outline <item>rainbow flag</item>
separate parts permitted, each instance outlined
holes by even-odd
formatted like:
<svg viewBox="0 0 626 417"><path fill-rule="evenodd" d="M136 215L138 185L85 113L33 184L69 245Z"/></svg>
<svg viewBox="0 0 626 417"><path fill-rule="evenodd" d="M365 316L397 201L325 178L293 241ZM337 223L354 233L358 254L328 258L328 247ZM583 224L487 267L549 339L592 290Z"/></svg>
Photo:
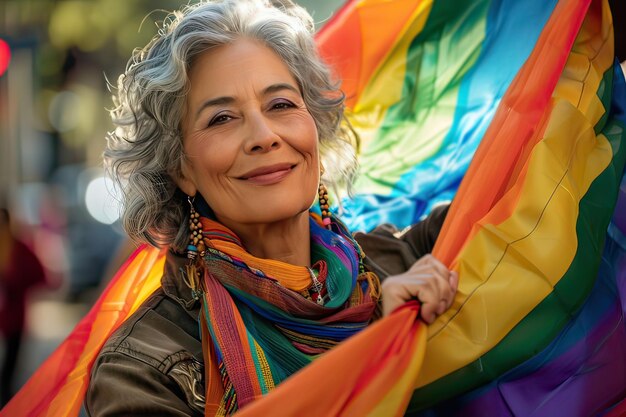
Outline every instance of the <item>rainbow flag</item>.
<svg viewBox="0 0 626 417"><path fill-rule="evenodd" d="M238 415L359 416L528 416L581 416L626 414L626 180L623 175L626 162L626 82L613 56L613 27L607 0L454 0L350 1L317 36L321 51L342 79L349 106L349 119L361 136L361 172L355 186L356 198L344 201L344 218L353 229L369 229L385 221L401 226L411 224L440 202L455 198L433 253L460 274L459 290L453 307L428 328L418 319L419 305L410 303L321 357L278 386L265 397L243 408ZM158 284L163 255L144 247L126 264L89 315L2 412L0 416L77 416L92 362L105 339Z"/></svg>
<svg viewBox="0 0 626 417"><path fill-rule="evenodd" d="M347 223L356 230L368 230L385 221L402 227L413 223L437 204L457 196L434 252L461 275L460 289L454 307L429 328L425 356L408 408L409 415L546 415L596 415L626 396L626 289L624 219L621 227L609 226L624 169L624 134L626 98L623 72L614 60L612 23L607 1L459 1L351 2L320 35L322 49L345 82L351 110L350 120L363 137L360 175L355 187L356 198L343 201ZM379 21L394 22L389 28L375 25ZM624 218L625 202L614 218Z"/></svg>

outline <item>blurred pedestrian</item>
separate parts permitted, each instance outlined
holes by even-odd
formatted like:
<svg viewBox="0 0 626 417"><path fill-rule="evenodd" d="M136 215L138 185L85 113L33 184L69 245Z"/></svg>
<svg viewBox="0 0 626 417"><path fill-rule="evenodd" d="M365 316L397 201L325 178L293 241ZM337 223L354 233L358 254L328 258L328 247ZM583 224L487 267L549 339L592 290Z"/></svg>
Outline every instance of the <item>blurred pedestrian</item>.
<svg viewBox="0 0 626 417"><path fill-rule="evenodd" d="M13 393L12 386L21 342L25 327L26 299L29 292L33 287L45 284L46 280L42 265L33 252L22 242L17 239L11 231L9 211L4 208L0 207L0 329L4 345L4 357L2 363L0 393L1 406L5 405L10 399Z"/></svg>

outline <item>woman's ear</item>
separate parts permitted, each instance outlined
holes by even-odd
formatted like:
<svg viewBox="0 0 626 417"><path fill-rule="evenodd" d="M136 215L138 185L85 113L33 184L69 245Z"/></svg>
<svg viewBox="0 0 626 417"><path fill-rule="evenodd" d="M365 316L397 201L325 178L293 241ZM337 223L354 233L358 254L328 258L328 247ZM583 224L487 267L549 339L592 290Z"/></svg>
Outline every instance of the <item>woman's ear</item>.
<svg viewBox="0 0 626 417"><path fill-rule="evenodd" d="M174 180L177 185L183 192L189 196L195 196L197 192L197 188L194 181L191 178L190 174L190 170L185 159L181 163L181 167Z"/></svg>

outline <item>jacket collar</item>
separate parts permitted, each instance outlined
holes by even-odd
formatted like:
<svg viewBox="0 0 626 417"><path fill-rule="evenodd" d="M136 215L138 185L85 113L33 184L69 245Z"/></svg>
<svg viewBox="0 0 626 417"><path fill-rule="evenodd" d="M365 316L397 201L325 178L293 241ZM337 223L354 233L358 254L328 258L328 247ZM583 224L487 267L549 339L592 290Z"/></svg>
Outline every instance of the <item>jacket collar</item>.
<svg viewBox="0 0 626 417"><path fill-rule="evenodd" d="M200 305L200 301L194 298L190 287L185 282L183 276L183 272L188 260L186 255L177 253L170 249L166 256L166 260L164 274L161 280L161 285L165 294L179 304L193 317L197 319Z"/></svg>

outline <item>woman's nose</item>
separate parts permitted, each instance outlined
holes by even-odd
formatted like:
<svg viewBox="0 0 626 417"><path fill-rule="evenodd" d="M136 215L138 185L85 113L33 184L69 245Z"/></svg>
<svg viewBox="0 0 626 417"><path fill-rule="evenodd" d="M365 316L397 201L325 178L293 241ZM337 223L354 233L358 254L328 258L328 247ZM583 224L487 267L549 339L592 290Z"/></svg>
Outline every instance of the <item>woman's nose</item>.
<svg viewBox="0 0 626 417"><path fill-rule="evenodd" d="M245 151L249 153L258 153L267 152L280 146L281 138L274 130L268 120L264 116L263 114L258 114L249 116L249 126L247 134L247 138L245 144Z"/></svg>

